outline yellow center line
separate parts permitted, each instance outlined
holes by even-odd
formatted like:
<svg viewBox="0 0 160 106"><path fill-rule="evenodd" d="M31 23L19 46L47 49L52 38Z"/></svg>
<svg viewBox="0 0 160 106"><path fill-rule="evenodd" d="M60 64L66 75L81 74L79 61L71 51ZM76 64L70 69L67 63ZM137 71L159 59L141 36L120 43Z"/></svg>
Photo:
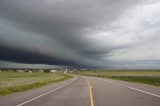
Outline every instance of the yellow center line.
<svg viewBox="0 0 160 106"><path fill-rule="evenodd" d="M92 88L91 82L87 79L86 79L88 83L89 89L90 101L91 106L94 106L94 101L93 97Z"/></svg>

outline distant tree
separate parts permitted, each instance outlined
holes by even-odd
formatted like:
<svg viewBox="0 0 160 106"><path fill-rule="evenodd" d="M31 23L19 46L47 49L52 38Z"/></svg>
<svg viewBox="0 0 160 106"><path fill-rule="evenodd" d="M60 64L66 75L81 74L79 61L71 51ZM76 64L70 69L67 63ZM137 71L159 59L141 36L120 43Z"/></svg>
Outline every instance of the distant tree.
<svg viewBox="0 0 160 106"><path fill-rule="evenodd" d="M50 71L51 70L48 69L44 70L44 72L49 73Z"/></svg>

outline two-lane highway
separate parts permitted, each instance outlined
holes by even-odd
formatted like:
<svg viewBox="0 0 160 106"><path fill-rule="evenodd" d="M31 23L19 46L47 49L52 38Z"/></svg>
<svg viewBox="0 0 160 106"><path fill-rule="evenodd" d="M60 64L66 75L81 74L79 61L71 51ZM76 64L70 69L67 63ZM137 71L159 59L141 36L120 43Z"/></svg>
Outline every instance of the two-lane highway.
<svg viewBox="0 0 160 106"><path fill-rule="evenodd" d="M93 91L94 101L94 105L97 106L160 106L160 97L157 97L160 95L155 95L147 94L150 93L146 91L144 92L140 92L145 90L138 91L139 86L145 86L140 84L139 84L133 87L128 86L128 83L121 84L117 82L121 82L122 81L115 82L117 81L112 80L97 78L87 78L92 81L91 82ZM154 90L153 89L158 91L158 89L160 94L160 88L155 88L150 86L149 85L150 89Z"/></svg>
<svg viewBox="0 0 160 106"><path fill-rule="evenodd" d="M90 77L76 76L74 79L66 81L63 82L58 84L54 84L40 88L35 89L27 91L23 93L14 94L9 96L3 97L0 98L0 106L160 106L160 89L159 87L155 87L143 84L132 83L121 81L114 81L116 80L98 78Z"/></svg>

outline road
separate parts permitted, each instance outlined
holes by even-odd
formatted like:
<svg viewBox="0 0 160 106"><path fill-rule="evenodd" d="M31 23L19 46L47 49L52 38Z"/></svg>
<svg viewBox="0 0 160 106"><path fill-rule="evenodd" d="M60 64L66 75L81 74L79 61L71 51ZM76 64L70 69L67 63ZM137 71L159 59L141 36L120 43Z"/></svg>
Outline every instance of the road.
<svg viewBox="0 0 160 106"><path fill-rule="evenodd" d="M160 88L148 85L143 84L133 83L115 80L98 78L91 77L77 76L75 78L59 83L55 84L51 84L43 87L30 90L20 93L13 94L8 96L0 97L0 106L160 106Z"/></svg>

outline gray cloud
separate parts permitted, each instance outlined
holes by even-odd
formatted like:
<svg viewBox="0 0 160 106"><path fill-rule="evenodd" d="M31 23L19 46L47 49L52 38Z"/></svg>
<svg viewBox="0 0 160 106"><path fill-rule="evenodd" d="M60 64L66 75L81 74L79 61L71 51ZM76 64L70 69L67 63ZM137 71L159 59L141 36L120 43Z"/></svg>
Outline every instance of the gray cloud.
<svg viewBox="0 0 160 106"><path fill-rule="evenodd" d="M145 11L147 7L144 7L150 4L155 4L158 2L155 0L154 1L148 0L136 0L132 1L128 0L91 0L47 0L0 0L0 45L1 53L0 58L1 60L17 62L24 63L30 63L51 64L73 66L85 66L104 67L108 66L109 61L122 59L124 61L132 60L128 54L130 53L132 48L139 51L137 47L137 44L141 45L144 49L147 41L148 42L147 38L156 38L157 29L159 26L159 24L153 25L148 24L142 20L136 20L138 16L143 19L143 16L138 14L134 19L133 16L136 12L137 8L142 7L142 10ZM150 33L145 34L144 30L148 28L151 29L154 25L155 34L150 37ZM132 29L134 21L139 28ZM153 53L149 53L145 58L149 57L148 55ZM137 59L140 54L137 53ZM144 16L147 14L144 11ZM146 28L147 24L149 27ZM120 53L123 52L123 55ZM127 25L132 24L129 26Z"/></svg>

